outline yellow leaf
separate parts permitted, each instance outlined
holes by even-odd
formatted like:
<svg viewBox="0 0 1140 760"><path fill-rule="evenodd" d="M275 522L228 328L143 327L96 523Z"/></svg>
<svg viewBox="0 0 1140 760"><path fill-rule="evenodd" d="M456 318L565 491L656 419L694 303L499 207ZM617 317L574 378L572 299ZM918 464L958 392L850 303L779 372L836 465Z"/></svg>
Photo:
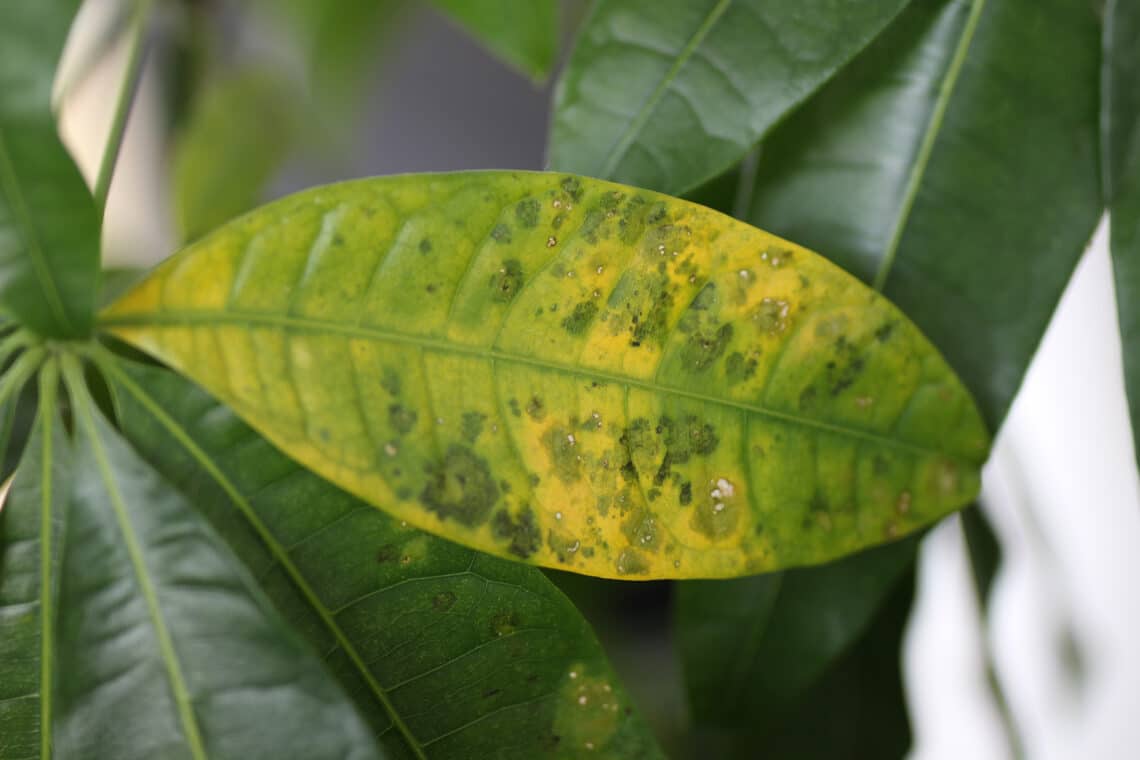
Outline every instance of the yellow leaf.
<svg viewBox="0 0 1140 760"><path fill-rule="evenodd" d="M103 328L170 364L216 395L279 447L312 470L409 524L490 553L591 575L638 579L736 576L826 560L902 535L967 503L975 496L990 440L971 398L934 348L892 304L814 253L703 207L635 188L562 174L487 172L371 179L314 189L265 206L175 255L102 315Z"/></svg>

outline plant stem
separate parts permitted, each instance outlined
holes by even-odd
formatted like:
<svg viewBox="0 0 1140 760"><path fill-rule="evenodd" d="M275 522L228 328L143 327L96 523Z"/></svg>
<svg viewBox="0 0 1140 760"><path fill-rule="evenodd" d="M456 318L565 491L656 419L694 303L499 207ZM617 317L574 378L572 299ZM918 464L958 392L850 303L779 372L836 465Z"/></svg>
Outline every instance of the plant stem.
<svg viewBox="0 0 1140 760"><path fill-rule="evenodd" d="M101 213L105 211L108 195L129 117L141 77L146 53L150 12L153 0L137 0L131 23L128 58L93 192L96 205Z"/></svg>

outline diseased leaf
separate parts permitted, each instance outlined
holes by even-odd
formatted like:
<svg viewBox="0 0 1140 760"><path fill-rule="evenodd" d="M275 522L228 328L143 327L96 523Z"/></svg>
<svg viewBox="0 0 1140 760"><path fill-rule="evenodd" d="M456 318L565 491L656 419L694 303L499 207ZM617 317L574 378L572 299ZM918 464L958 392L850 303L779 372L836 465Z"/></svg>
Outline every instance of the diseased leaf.
<svg viewBox="0 0 1140 760"><path fill-rule="evenodd" d="M104 314L106 328L198 381L298 462L414 526L490 553L599 576L640 578L729 576L824 560L906 533L972 499L989 440L971 401L939 356L895 308L817 255L699 206L640 190L568 176L520 173L473 173L371 179L307 191L250 214L169 260Z"/></svg>
<svg viewBox="0 0 1140 760"><path fill-rule="evenodd" d="M532 79L540 82L546 79L554 64L558 46L558 4L556 0L530 0L522 4L514 0L431 0L434 4L461 24L494 53Z"/></svg>
<svg viewBox="0 0 1140 760"><path fill-rule="evenodd" d="M53 405L58 374L50 370L43 374L42 404L18 472L0 512L0 760L51 757L52 685L55 681L56 667L51 649L52 633L56 619L55 596L58 585L59 548L70 485L70 445Z"/></svg>
<svg viewBox="0 0 1140 760"><path fill-rule="evenodd" d="M297 96L289 90L279 73L251 68L208 80L176 145L173 172L176 219L182 240L191 241L258 204L267 185L291 149L299 126L292 105Z"/></svg>
<svg viewBox="0 0 1140 760"><path fill-rule="evenodd" d="M67 538L62 558L56 659L59 671L54 729L57 757L131 757L242 758L253 757L380 758L372 734L319 661L278 618L246 572L185 500L127 446L93 408L77 365L64 365L78 428Z"/></svg>
<svg viewBox="0 0 1140 760"><path fill-rule="evenodd" d="M911 570L918 544L916 536L902 542L874 549L822 566L725 581L687 582L679 585L678 634L694 718L704 727L716 726L730 731L755 725L760 715L771 729L798 705L832 665L871 625L877 612L889 594Z"/></svg>
<svg viewBox="0 0 1140 760"><path fill-rule="evenodd" d="M1105 7L1102 82L1103 120L1102 127L1102 170L1105 197L1110 216L1110 241L1122 342L1126 386L1130 403L1132 428L1137 441L1136 450L1140 458L1140 9L1134 1L1108 0Z"/></svg>
<svg viewBox="0 0 1140 760"><path fill-rule="evenodd" d="M601 756L640 758L660 757L651 734L632 707L588 627L571 603L536 569L496 559L416 531L332 486L284 456L216 401L172 372L123 362L105 365L126 435L170 480L195 501L254 573L283 614L321 652L393 757L579 757L593 749Z"/></svg>
<svg viewBox="0 0 1140 760"><path fill-rule="evenodd" d="M58 136L51 106L51 85L58 59L79 0L38 0L34 2L6 3L0 13L0 308L23 325L49 337L81 337L90 330L93 319L98 268L99 220L91 194Z"/></svg>
<svg viewBox="0 0 1140 760"><path fill-rule="evenodd" d="M908 2L903 0L695 0L612 0L594 4L557 88L549 154L550 168L611 179L674 194L685 193L738 162L769 130L865 47Z"/></svg>
<svg viewBox="0 0 1140 760"><path fill-rule="evenodd" d="M885 35L767 141L761 155L749 221L804 243L881 288L932 339L974 394L991 429L999 427L1061 293L1101 213L1097 165L1097 20L1091 4L1066 0L1011 0L1004 2L941 0L912 4Z"/></svg>

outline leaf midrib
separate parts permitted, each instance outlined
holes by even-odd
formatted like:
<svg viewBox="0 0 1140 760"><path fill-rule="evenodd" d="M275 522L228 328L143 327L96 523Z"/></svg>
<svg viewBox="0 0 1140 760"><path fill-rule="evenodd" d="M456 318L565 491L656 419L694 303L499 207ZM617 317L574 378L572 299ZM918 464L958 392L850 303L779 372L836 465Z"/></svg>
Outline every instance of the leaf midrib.
<svg viewBox="0 0 1140 760"><path fill-rule="evenodd" d="M863 440L883 446L919 455L942 455L974 465L974 461L960 455L892 438L870 431L769 409L762 406L691 390L664 385L652 380L644 380L593 368L582 367L486 347L473 346L422 336L396 332L368 326L344 324L306 317L227 310L223 312L187 312L165 311L149 314L105 316L100 321L101 327L152 327L198 325L209 326L265 326L287 330L305 330L410 345L440 353L447 353L527 366L601 382L642 389L655 394L676 396L732 409L783 423Z"/></svg>
<svg viewBox="0 0 1140 760"><path fill-rule="evenodd" d="M64 306L62 297L51 274L52 270L33 224L21 186L16 176L4 138L4 130L0 127L0 184L6 188L7 194L12 200L12 207L18 223L24 230L24 238L36 278L54 316L66 330L71 331L73 326Z"/></svg>
<svg viewBox="0 0 1140 760"><path fill-rule="evenodd" d="M602 165L599 176L610 177L616 167L625 156L634 139L644 126L653 110L661 100L683 67L730 5L733 0L719 0L678 54L677 58L653 91L646 100L614 144Z"/></svg>
<svg viewBox="0 0 1140 760"><path fill-rule="evenodd" d="M418 760L428 760L421 744L396 710L386 691L377 680L335 618L334 613L322 603L311 585L290 557L286 549L276 538L253 509L252 505L225 474L211 456L195 442L187 430L161 408L158 402L120 368L114 356L103 349L94 357L102 371L135 397L138 401L170 435L174 437L223 490L257 533L275 559L285 571L341 648L348 656Z"/></svg>

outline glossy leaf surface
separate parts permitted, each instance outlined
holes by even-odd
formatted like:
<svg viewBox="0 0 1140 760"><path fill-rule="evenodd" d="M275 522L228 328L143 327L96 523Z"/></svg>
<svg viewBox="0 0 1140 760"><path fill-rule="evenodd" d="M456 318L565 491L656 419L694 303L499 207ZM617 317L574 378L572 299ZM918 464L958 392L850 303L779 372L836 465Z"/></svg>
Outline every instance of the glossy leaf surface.
<svg viewBox="0 0 1140 760"><path fill-rule="evenodd" d="M58 136L51 106L51 88L56 65L78 4L77 0L38 0L34 2L6 3L0 13L0 309L27 327L51 337L79 337L89 332L94 312L100 225L92 196Z"/></svg>
<svg viewBox="0 0 1140 760"><path fill-rule="evenodd" d="M880 606L911 568L918 546L914 537L897 544L880 547L822 566L725 581L687 582L679 586L678 632L693 715L701 725L733 729L752 724L762 715L772 726L780 724L780 716L793 710L836 661L871 625Z"/></svg>
<svg viewBox="0 0 1140 760"><path fill-rule="evenodd" d="M868 44L906 4L906 0L736 0L615 0L595 3L556 90L554 122L549 145L549 165L555 169L606 178L680 195L739 161L762 136Z"/></svg>
<svg viewBox="0 0 1140 760"><path fill-rule="evenodd" d="M444 11L470 31L475 37L501 58L536 81L542 81L548 76L554 64L558 46L558 18L559 10L557 0L532 0L522 3L511 0L431 0L432 4Z"/></svg>
<svg viewBox="0 0 1140 760"><path fill-rule="evenodd" d="M751 197L713 193L730 207L749 208L752 221L807 243L866 280L883 286L960 366L993 426L1003 417L1051 311L1097 215L1094 154L1095 100L1083 84L1095 75L1095 22L1085 6L1061 3L1027 6L942 1L911 4L874 43L763 144ZM783 620L790 608L765 609L762 600L742 589L722 604L740 619L771 620L769 627L789 626L788 641L810 640L816 621ZM861 579L871 585L844 603L866 605L866 616L853 616L829 633L855 641L883 596L872 575ZM701 660L685 659L695 710L711 719L721 701L702 687ZM764 643L750 630L724 622L722 646L740 651ZM681 628L705 624L691 594L681 591ZM821 567L812 581L823 594L833 581ZM771 695L774 684L760 681L752 685L757 699ZM761 661L760 668L793 667L778 656ZM732 728L748 733L752 724L742 719ZM737 178L727 178L721 189L739 187ZM1025 26L1026 14L1034 14L1040 24ZM901 281L892 275L900 266L909 273ZM809 572L800 572L800 584L809 584ZM827 609L818 610L818 620L829 619ZM989 193L1007 187L1000 198Z"/></svg>
<svg viewBox="0 0 1140 760"><path fill-rule="evenodd" d="M256 756L332 758L380 758L370 731L318 660L276 615L248 575L205 522L161 476L142 461L100 416L78 386L77 369L69 377L79 434L76 444L73 491L61 568L56 654L59 671L54 729L57 756L133 758L244 758Z"/></svg>
<svg viewBox="0 0 1140 760"><path fill-rule="evenodd" d="M54 397L45 394L44 414L39 414L17 475L0 513L0 738L0 760L20 760L51 757L52 685L56 677L56 667L50 645L55 618L54 597L58 582L59 549L70 486L70 444L50 403Z"/></svg>
<svg viewBox="0 0 1140 760"><path fill-rule="evenodd" d="M539 570L484 555L414 530L323 481L277 451L226 408L181 377L162 369L120 362L109 371L126 435L161 471L197 504L258 578L278 608L326 659L392 757L579 757L593 750L604 757L659 757L651 734L632 707L583 618Z"/></svg>
<svg viewBox="0 0 1140 760"><path fill-rule="evenodd" d="M935 351L892 305L816 255L702 207L632 188L562 175L474 173L365 180L309 191L262 208L172 258L104 314L106 328L198 381L300 463L410 524L491 553L595 575L632 578L729 576L824 560L904 533L962 505L974 495L989 439L969 397Z"/></svg>
<svg viewBox="0 0 1140 760"><path fill-rule="evenodd" d="M1101 213L1097 161L1098 22L1091 5L1067 0L1011 0L1007 2L941 0L912 4L882 38L765 142L748 220L817 249L847 269L876 284L933 340L975 395L991 430L1000 424L1063 289Z"/></svg>
<svg viewBox="0 0 1140 760"><path fill-rule="evenodd" d="M1108 0L1105 10L1104 35L1104 67L1102 73L1102 99L1104 104L1102 128L1102 152L1105 195L1110 214L1110 238L1118 311L1122 338L1126 385L1130 404L1133 436L1140 436L1140 9L1133 0ZM1140 437L1136 448L1140 453Z"/></svg>

